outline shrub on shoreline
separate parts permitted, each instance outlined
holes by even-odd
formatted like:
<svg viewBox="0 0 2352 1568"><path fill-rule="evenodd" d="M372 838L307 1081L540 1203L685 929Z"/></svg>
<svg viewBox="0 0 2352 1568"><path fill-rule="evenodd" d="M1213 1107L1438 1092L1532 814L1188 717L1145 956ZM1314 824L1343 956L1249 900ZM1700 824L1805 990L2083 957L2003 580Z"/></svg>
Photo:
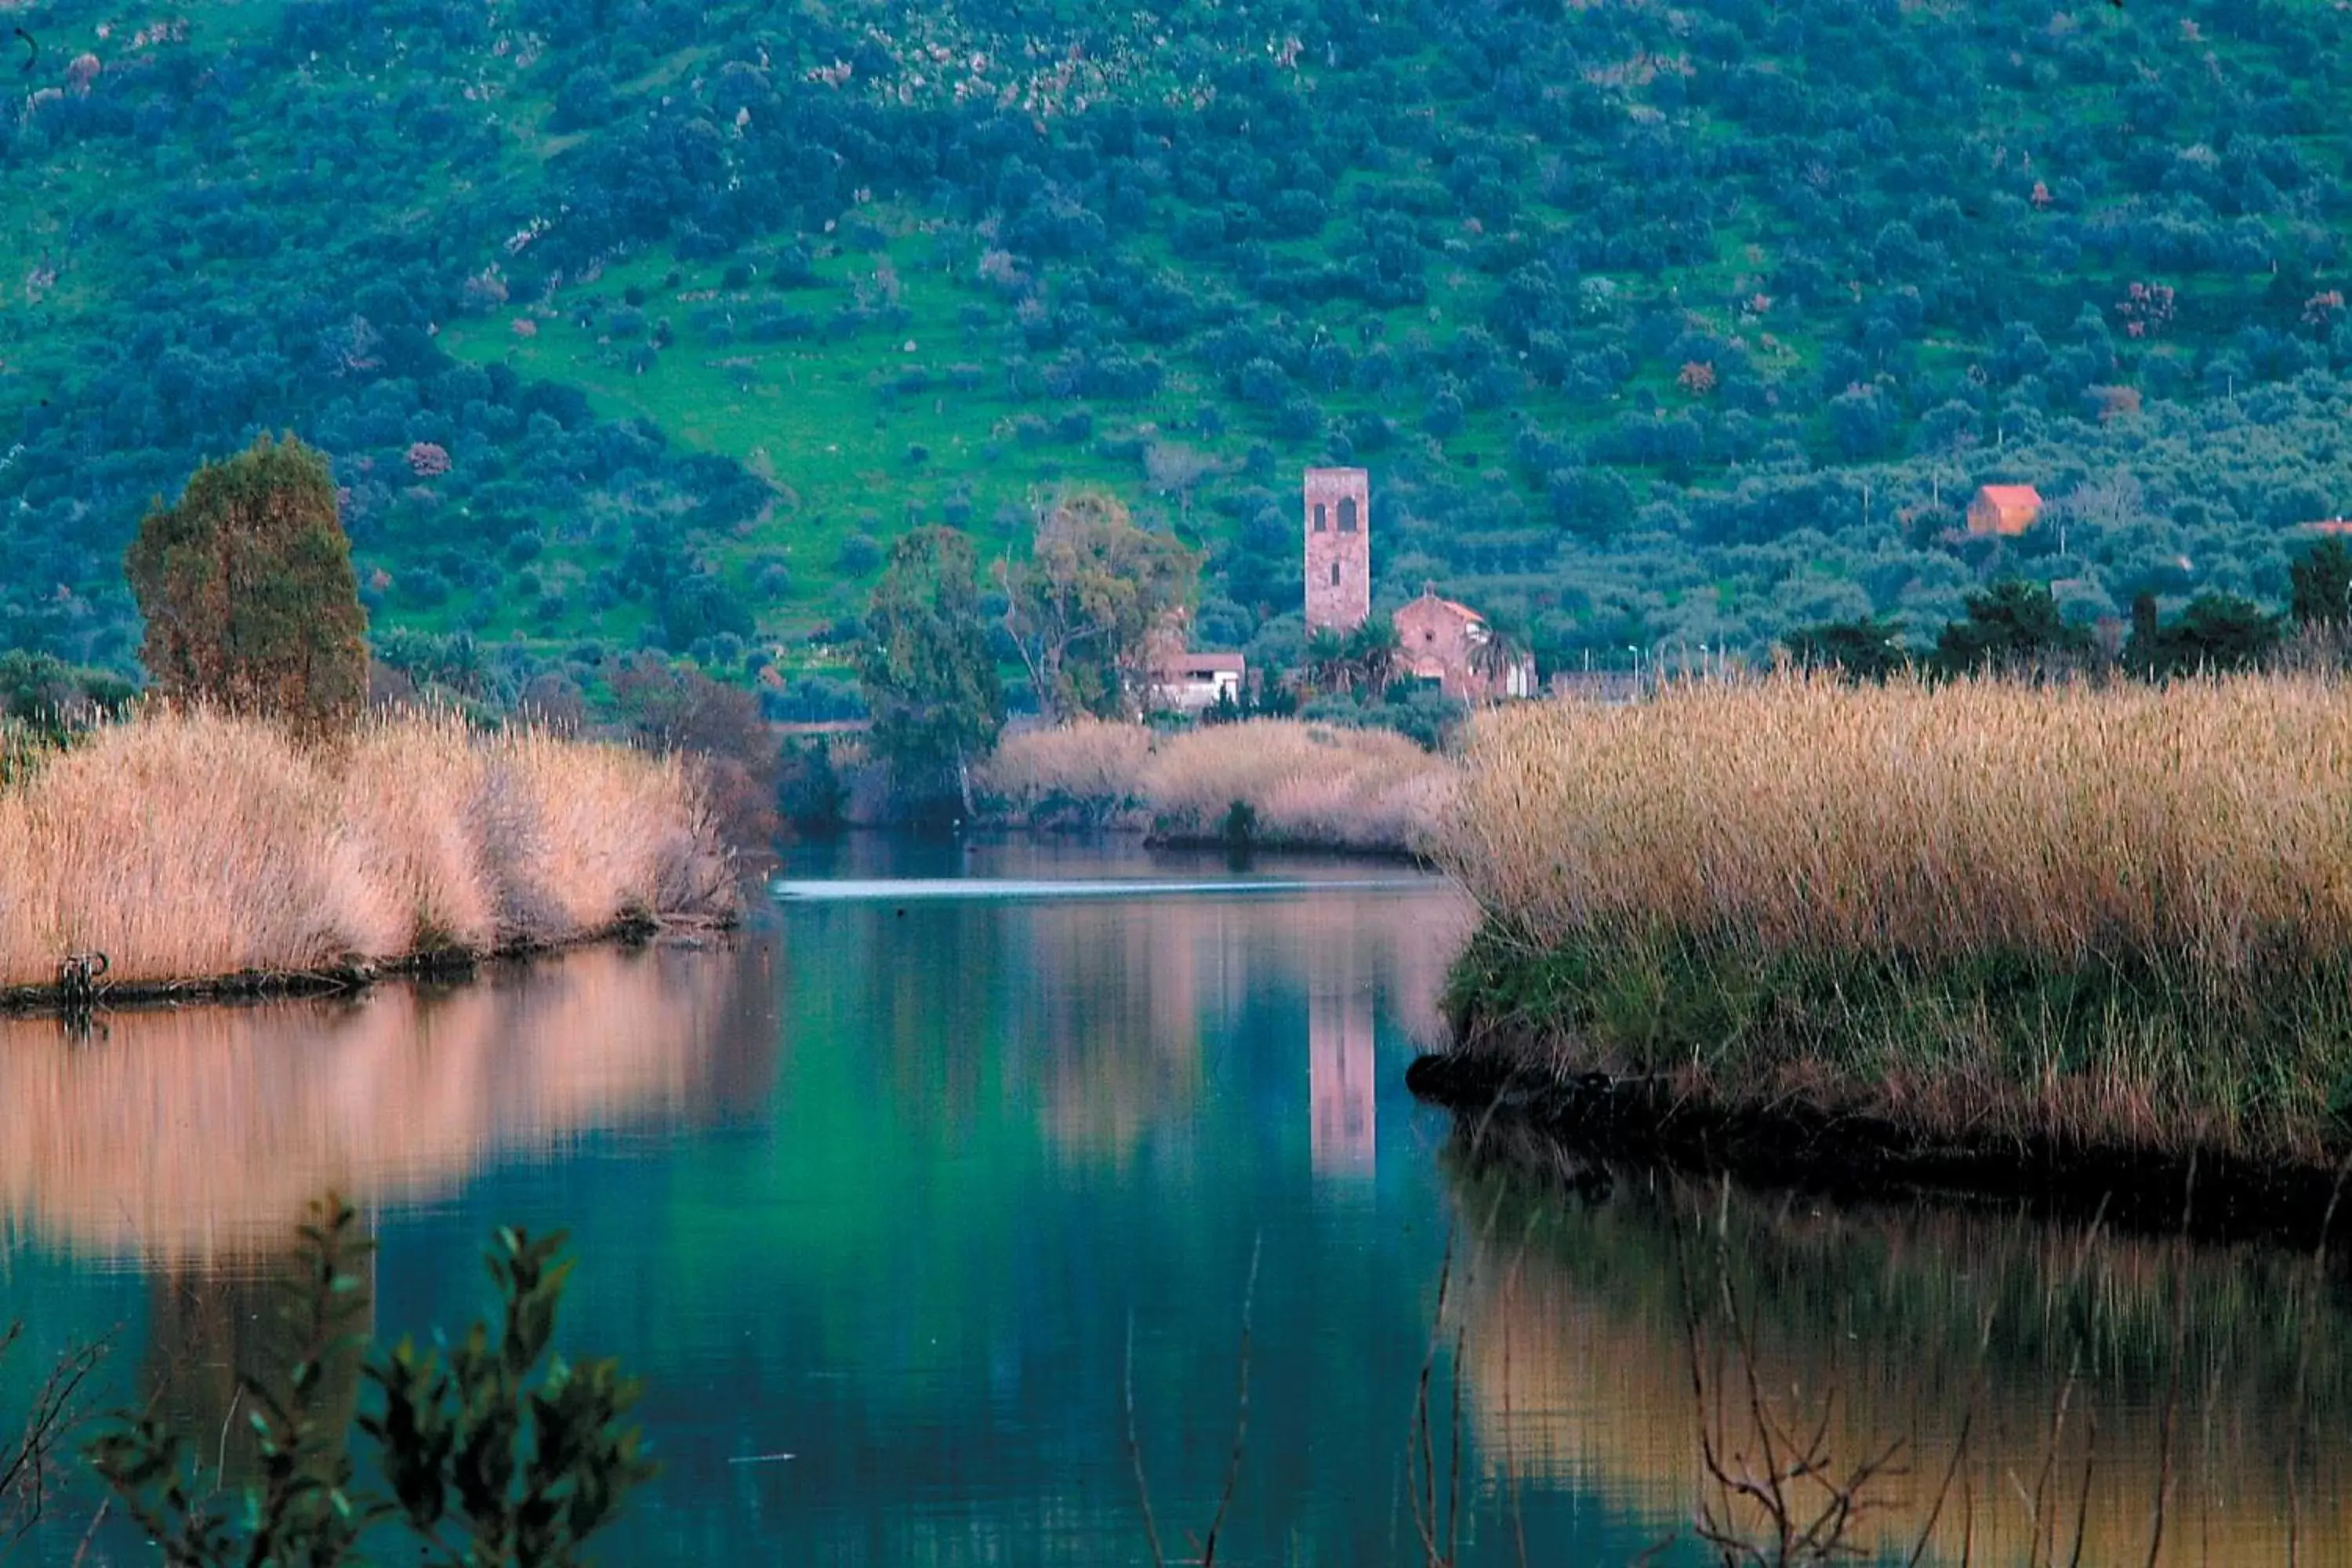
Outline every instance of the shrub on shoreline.
<svg viewBox="0 0 2352 1568"><path fill-rule="evenodd" d="M1895 1116L1935 1134L2052 1133L2099 1142L2309 1157L2338 1144L2352 1081L2352 688L2314 679L2250 677L2149 688L2030 687L1990 681L1846 689L1817 679L1677 688L1626 709L1556 703L1482 716L1468 741L1463 789L1436 851L1486 912L1486 927L1454 976L1456 1020L1566 1066L1684 1075L1700 1090L1759 1100L1786 1093Z"/></svg>
<svg viewBox="0 0 2352 1568"><path fill-rule="evenodd" d="M443 952L536 947L584 939L636 921L724 918L733 912L734 883L694 781L681 761L515 728L480 735L450 716L400 716L365 723L350 738L310 743L267 721L204 711L152 710L49 758L0 797L0 989L49 984L68 952L103 952L113 984L161 984L398 962Z"/></svg>
<svg viewBox="0 0 2352 1568"><path fill-rule="evenodd" d="M1165 839L1223 840L1242 823L1248 841L1265 846L1416 853L1435 829L1456 765L1394 733L1280 720L1259 720L1160 735L1140 725L1087 722L1007 736L982 774L982 790L998 810L1018 822L1139 825Z"/></svg>

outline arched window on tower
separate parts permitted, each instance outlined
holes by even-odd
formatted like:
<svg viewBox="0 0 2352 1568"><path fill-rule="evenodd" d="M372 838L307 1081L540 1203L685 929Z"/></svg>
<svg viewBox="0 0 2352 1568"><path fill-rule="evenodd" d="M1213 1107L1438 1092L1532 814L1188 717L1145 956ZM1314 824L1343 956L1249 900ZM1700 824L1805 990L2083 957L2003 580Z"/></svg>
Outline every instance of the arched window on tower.
<svg viewBox="0 0 2352 1568"><path fill-rule="evenodd" d="M1327 507L1324 502L1318 501L1313 505L1313 531L1318 532L1327 531Z"/></svg>
<svg viewBox="0 0 2352 1568"><path fill-rule="evenodd" d="M1357 503L1351 496L1341 500L1339 503L1339 532L1351 533L1358 531L1359 520Z"/></svg>

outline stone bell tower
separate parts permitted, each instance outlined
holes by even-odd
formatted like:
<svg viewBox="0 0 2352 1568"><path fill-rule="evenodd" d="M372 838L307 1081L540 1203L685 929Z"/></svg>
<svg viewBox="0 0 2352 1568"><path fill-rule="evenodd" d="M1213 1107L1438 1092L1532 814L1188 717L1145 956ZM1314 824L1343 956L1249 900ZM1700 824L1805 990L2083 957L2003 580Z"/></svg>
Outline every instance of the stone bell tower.
<svg viewBox="0 0 2352 1568"><path fill-rule="evenodd" d="M1307 630L1353 631L1369 617L1370 605L1369 532L1369 482L1367 470L1355 468L1319 468L1306 469L1303 490L1304 509L1305 618Z"/></svg>

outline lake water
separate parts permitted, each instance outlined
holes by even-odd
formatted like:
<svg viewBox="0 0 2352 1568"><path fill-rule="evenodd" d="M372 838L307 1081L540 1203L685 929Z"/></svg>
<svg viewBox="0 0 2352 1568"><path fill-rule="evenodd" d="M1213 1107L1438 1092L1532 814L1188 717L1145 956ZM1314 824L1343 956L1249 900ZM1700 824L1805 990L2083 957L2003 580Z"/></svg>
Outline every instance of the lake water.
<svg viewBox="0 0 2352 1568"><path fill-rule="evenodd" d="M609 1564L1150 1563L1143 1497L1166 1559L1192 1558L1225 1500L1216 1558L1234 1563L1423 1563L1425 1521L1468 1562L1593 1563L1709 1559L1689 1537L1695 1509L1748 1533L1770 1523L1706 1482L1706 1457L1759 1474L1764 1433L1821 1435L1821 1470L1839 1481L1883 1453L1846 1539L1905 1554L1924 1531L1940 1559L2142 1562L2160 1521L2164 1563L2352 1562L2352 1479L2340 1415L2352 1405L2352 1332L2340 1274L2304 1255L2126 1237L1945 1205L1844 1211L1645 1174L1500 1161L1402 1089L1469 913L1444 886L1402 869L1049 846L856 841L797 855L751 931L711 950L588 951L448 988L385 987L360 1001L113 1015L86 1041L45 1020L0 1023L0 1184L7 1309L27 1331L0 1368L1 1421L66 1343L108 1335L105 1400L154 1404L234 1473L233 1369L270 1356L289 1231L320 1191L349 1194L382 1247L373 1268L379 1333L464 1324L485 1304L479 1247L495 1224L570 1227L581 1258L563 1336L574 1352L617 1354L649 1383L642 1415L667 1468L601 1549ZM22 1554L64 1564L81 1548L90 1499L55 1501ZM109 1524L86 1562L143 1561Z"/></svg>

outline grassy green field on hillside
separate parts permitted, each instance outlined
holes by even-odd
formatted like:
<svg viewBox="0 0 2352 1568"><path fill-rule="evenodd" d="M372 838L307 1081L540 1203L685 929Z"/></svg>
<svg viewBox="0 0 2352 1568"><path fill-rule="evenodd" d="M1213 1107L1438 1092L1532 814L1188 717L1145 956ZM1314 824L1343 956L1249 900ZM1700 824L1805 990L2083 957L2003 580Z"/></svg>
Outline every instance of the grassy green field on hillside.
<svg viewBox="0 0 2352 1568"><path fill-rule="evenodd" d="M2168 13L1748 3L1332 13L1290 0L1143 12L1003 0L944 9L859 0L828 8L512 0L463 14L415 0L202 5L161 34L79 0L46 16L42 69L1 132L0 417L12 422L0 521L16 571L0 592L0 641L126 665L134 631L114 563L144 501L260 428L292 428L332 453L377 623L515 643L541 659L646 642L728 668L756 646L816 662L857 612L890 537L919 521L969 528L988 554L1019 550L1039 505L1070 486L1104 486L1210 552L1199 635L1280 661L1297 642L1297 470L1334 460L1373 469L1375 570L1384 600L1437 583L1526 636L1549 668L1702 642L1761 653L1789 627L1846 616L1895 616L1921 642L1986 580L2020 573L2052 584L2079 620L2217 589L2276 601L2297 523L2352 507L2352 457L2338 441L2352 343L2342 289L2352 195L2339 113L2352 57L2306 6L2193 5ZM1990 479L2036 483L2064 526L1994 546L1956 536L1966 494Z"/></svg>

